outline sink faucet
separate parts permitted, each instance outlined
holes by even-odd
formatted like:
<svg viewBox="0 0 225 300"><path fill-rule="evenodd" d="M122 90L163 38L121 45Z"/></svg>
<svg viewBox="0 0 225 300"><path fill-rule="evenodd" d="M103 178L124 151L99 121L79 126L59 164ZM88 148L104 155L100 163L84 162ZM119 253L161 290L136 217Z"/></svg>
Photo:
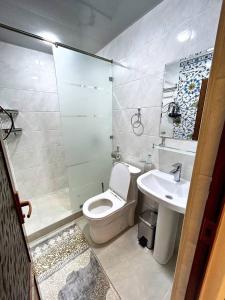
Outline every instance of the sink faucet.
<svg viewBox="0 0 225 300"><path fill-rule="evenodd" d="M171 165L175 168L168 173L175 175L174 176L174 181L179 182L181 177L181 172L182 164L180 163L174 163L176 164Z"/></svg>

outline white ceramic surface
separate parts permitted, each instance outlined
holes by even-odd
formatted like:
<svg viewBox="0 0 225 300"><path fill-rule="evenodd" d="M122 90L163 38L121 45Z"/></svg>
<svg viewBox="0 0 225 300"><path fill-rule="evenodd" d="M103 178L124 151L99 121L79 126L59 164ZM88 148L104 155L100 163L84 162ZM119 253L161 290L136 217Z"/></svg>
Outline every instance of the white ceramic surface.
<svg viewBox="0 0 225 300"><path fill-rule="evenodd" d="M173 176L174 175L167 174L156 169L154 169L142 175L137 179L137 183L138 187L142 192L148 196L153 197L155 201L164 206L174 211L181 213L185 213L186 208L190 182L182 179L180 182L175 182Z"/></svg>
<svg viewBox="0 0 225 300"><path fill-rule="evenodd" d="M117 235L129 226L134 225L134 214L137 201L137 187L136 180L141 171L137 168L125 163L118 163L113 166L109 184L110 188L105 192L97 195L85 201L83 208L83 213L90 225L90 235L93 241L98 244L105 243Z"/></svg>
<svg viewBox="0 0 225 300"><path fill-rule="evenodd" d="M117 196L116 196L110 189L105 192L93 197L86 200L83 206L83 213L87 218L92 219L97 219L99 220L106 217L110 215L125 205L126 203L123 199Z"/></svg>
<svg viewBox="0 0 225 300"><path fill-rule="evenodd" d="M179 218L179 213L184 214L186 208L190 182L182 179L181 178L180 182L174 182L174 176L160 171L156 169L154 169L138 177L137 182L138 188L146 195L150 198L154 200L159 203L157 222L156 227L155 244L153 253L153 257L161 264L167 264L171 257L173 256L175 243L176 239L178 222Z"/></svg>
<svg viewBox="0 0 225 300"><path fill-rule="evenodd" d="M128 166L122 163L116 163L112 169L109 184L109 188L115 193L123 199L126 201L130 183L130 174Z"/></svg>

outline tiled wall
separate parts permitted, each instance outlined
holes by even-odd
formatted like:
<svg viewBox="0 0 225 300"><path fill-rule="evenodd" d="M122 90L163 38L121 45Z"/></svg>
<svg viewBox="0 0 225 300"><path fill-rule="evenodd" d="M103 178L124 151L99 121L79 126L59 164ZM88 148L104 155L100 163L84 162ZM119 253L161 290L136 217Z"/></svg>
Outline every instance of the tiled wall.
<svg viewBox="0 0 225 300"><path fill-rule="evenodd" d="M122 159L143 167L141 160L146 159L147 153L152 153L154 165L159 166L162 170L167 171L171 168L171 164L179 161L183 163L183 176L190 179L191 175L194 158L189 156L161 151L153 150L152 145L161 141L159 137L159 131L162 91L163 76L165 64L190 55L197 52L210 48L214 46L215 39L221 4L221 0L164 0L164 1L116 38L97 54L114 59L113 108L113 124L114 148L119 144L122 154ZM145 128L144 135L138 137L133 134L130 124L130 118L132 114L136 112L136 107L141 107L143 120ZM177 141L167 139L166 144L188 150L192 149L196 147L196 143L191 141ZM181 33L184 35L190 33L189 39L184 42L179 42L177 36Z"/></svg>
<svg viewBox="0 0 225 300"><path fill-rule="evenodd" d="M16 119L15 123L17 127L22 127L23 131L22 135L17 137L11 136L7 141L10 157L13 167L17 184L21 197L28 198L42 195L62 188L68 185L65 169L64 158L64 152L61 133L59 105L53 56L48 54L0 42L0 103L4 108L19 109L19 114Z"/></svg>

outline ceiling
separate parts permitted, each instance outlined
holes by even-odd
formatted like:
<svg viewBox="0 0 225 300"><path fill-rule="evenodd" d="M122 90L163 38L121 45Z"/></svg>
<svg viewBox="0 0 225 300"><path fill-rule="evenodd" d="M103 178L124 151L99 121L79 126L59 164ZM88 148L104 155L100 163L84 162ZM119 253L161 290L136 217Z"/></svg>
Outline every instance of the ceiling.
<svg viewBox="0 0 225 300"><path fill-rule="evenodd" d="M35 34L39 34L43 32L49 32L55 34L58 38L60 42L95 54L114 38L162 1L163 0L69 0L0 0L0 22ZM49 52L51 48L44 43L4 29L0 29L0 40L26 47L43 51Z"/></svg>

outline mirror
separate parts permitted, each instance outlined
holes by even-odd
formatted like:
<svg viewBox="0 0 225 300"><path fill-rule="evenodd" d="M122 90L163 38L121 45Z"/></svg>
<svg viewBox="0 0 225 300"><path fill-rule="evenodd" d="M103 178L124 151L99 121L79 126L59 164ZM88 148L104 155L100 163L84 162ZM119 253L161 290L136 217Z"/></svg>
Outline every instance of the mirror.
<svg viewBox="0 0 225 300"><path fill-rule="evenodd" d="M161 116L160 131L160 136L177 139L192 140L197 140L200 126L202 113L207 86L208 79L212 61L213 53L213 49L210 49L166 65L165 68Z"/></svg>

